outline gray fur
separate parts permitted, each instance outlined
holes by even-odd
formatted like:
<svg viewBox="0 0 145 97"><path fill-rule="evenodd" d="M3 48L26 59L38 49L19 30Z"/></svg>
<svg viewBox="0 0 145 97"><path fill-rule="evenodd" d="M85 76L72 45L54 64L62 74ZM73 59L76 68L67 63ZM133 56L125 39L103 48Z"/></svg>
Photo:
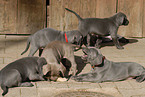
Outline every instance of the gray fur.
<svg viewBox="0 0 145 97"><path fill-rule="evenodd" d="M78 27L80 31L85 38L86 35L88 39L87 40L88 46L89 44L90 38L89 33L94 33L100 36L106 36L111 35L111 37L114 43L118 49L123 49L122 45L121 47L120 45L117 38L117 33L119 26L124 25L125 25L125 26L129 24L129 20L128 22L126 15L124 13L120 12L111 17L107 18L84 18L84 19L80 17L77 13L67 8L64 8L67 10L75 14L77 17L79 21L79 25ZM97 41L99 41L98 38ZM96 45L98 45L97 43Z"/></svg>
<svg viewBox="0 0 145 97"><path fill-rule="evenodd" d="M98 83L102 82L111 81L113 82L127 79L129 77L136 77L136 81L141 82L145 80L145 68L139 64L134 62L113 62L106 59L105 58L103 62L102 58L103 56L99 50L100 49L92 48L84 48L83 51L86 55L82 58L85 59L86 59L88 63L89 63L93 66L96 65L98 66L94 67L93 71L89 73L83 74L76 76L75 75L73 79L77 81L84 82L98 82Z"/></svg>
<svg viewBox="0 0 145 97"><path fill-rule="evenodd" d="M25 81L34 80L44 80L43 76L42 67L42 66L47 64L45 59L44 58L34 57L24 57L26 58L22 58L13 62L9 64L0 71L0 84L3 91L2 95L4 96L8 91L8 88L15 86L26 87L32 87L33 85L32 83L28 82Z"/></svg>
<svg viewBox="0 0 145 97"><path fill-rule="evenodd" d="M33 56L36 52L37 50L43 48L49 43L53 41L67 41L65 40L65 36L64 34L66 33L68 40L69 43L76 43L77 45L81 45L81 41L82 37L81 33L77 30L67 31L68 32L60 31L50 28L45 28L41 30L40 30L33 34L29 37L27 42L27 46L25 50L25 51L22 52L21 55L23 54L28 50L29 46L31 46L29 55L27 56ZM41 54L38 55L41 56Z"/></svg>
<svg viewBox="0 0 145 97"><path fill-rule="evenodd" d="M75 75L77 71L76 68L77 65L74 58L74 50L73 52L75 45L60 41L54 41L50 43L44 48L43 54L42 52L42 57L46 58L46 60L48 64L46 68L43 69L45 69L44 73L45 72L44 74L46 74L46 78L49 80L51 80L56 81L60 74L60 71L64 77L64 74L66 70L66 69L63 64L62 65L61 59L65 58L69 60L71 62L71 66L69 74Z"/></svg>

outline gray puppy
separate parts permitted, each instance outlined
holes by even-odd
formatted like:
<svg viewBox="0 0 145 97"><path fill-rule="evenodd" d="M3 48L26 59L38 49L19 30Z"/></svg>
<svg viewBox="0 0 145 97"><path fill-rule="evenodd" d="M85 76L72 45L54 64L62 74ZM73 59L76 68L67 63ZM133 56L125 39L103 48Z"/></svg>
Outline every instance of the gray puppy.
<svg viewBox="0 0 145 97"><path fill-rule="evenodd" d="M79 45L81 46L82 37L81 33L77 30L67 31L68 32L60 31L50 28L46 28L42 29L33 34L28 38L27 42L27 46L25 50L26 51L24 51L20 54L23 55L28 49L31 44L31 47L30 52L28 56L33 56L39 48L39 55L40 57L42 52L42 48L43 48L49 43L53 41L63 41Z"/></svg>
<svg viewBox="0 0 145 97"><path fill-rule="evenodd" d="M44 80L43 76L42 67L42 66L47 64L45 58L33 57L24 57L26 58L22 58L13 62L9 64L0 71L0 84L3 91L2 95L4 96L8 91L8 88L16 86L23 87L32 87L33 85L32 83L28 82L25 81L34 80Z"/></svg>
<svg viewBox="0 0 145 97"><path fill-rule="evenodd" d="M66 70L66 69L62 63L61 60L64 58L68 59L71 63L71 66L69 74L75 75L77 71L76 68L77 65L74 58L74 52L73 50L76 45L70 44L65 42L59 41L54 41L50 43L44 48L43 54L42 52L42 57L46 57L45 58L47 62L48 63L46 69L44 66L44 74L47 74L45 75L48 80L56 81L58 78L61 72L62 76L64 76L64 74Z"/></svg>
<svg viewBox="0 0 145 97"><path fill-rule="evenodd" d="M75 14L77 17L79 21L79 27L78 25L80 32L84 32L82 34L84 37L87 36L87 43L89 43L90 39L89 33L94 33L100 36L106 36L111 35L111 37L114 43L118 49L123 49L122 45L121 47L120 45L117 38L117 33L119 26L124 25L125 25L125 26L129 24L129 20L128 22L126 15L124 13L120 12L111 17L107 18L102 18L104 19L98 18L86 18L84 19L80 17L77 13L67 8L64 8L67 10ZM98 42L97 46L99 44L99 40L97 38L97 44Z"/></svg>
<svg viewBox="0 0 145 97"><path fill-rule="evenodd" d="M84 74L77 76L76 75L73 79L77 81L84 82L96 82L101 83L99 82L114 81L112 82L117 81L124 80L128 78L129 77L136 77L136 81L139 82L141 82L145 80L145 68L139 64L134 62L113 62L106 59L97 48L83 48L83 52L86 54L83 56L84 61L86 59L91 65L93 69L93 71L89 73Z"/></svg>

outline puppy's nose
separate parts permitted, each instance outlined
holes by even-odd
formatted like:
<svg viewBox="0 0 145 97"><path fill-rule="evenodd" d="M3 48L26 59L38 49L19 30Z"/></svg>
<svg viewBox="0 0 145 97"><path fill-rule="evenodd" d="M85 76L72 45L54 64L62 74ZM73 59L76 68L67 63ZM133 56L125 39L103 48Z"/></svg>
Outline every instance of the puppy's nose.
<svg viewBox="0 0 145 97"><path fill-rule="evenodd" d="M127 24L129 24L129 21L127 19Z"/></svg>
<svg viewBox="0 0 145 97"><path fill-rule="evenodd" d="M126 26L130 23L128 22L130 21L126 20L125 25Z"/></svg>

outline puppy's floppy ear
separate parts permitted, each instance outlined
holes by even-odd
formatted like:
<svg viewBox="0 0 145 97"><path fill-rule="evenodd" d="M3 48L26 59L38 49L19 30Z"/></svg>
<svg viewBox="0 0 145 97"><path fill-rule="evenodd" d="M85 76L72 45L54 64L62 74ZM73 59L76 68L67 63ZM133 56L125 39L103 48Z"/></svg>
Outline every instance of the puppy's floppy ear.
<svg viewBox="0 0 145 97"><path fill-rule="evenodd" d="M116 14L117 18L116 16L116 20L119 26L121 26L123 23L125 16L125 14L121 12L120 12Z"/></svg>
<svg viewBox="0 0 145 97"><path fill-rule="evenodd" d="M46 59L43 57L39 57L39 59L37 61L38 65L41 66L48 64L47 63Z"/></svg>

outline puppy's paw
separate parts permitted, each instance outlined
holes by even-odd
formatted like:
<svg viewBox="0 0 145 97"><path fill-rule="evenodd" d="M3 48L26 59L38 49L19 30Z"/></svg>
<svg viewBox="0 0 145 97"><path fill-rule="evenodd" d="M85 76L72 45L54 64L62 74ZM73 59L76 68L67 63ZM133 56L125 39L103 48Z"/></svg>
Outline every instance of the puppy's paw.
<svg viewBox="0 0 145 97"><path fill-rule="evenodd" d="M78 82L82 82L83 80L84 79L78 76L74 76L70 78Z"/></svg>
<svg viewBox="0 0 145 97"><path fill-rule="evenodd" d="M69 72L69 75L75 76L77 71L78 70L74 69L71 68Z"/></svg>
<svg viewBox="0 0 145 97"><path fill-rule="evenodd" d="M142 75L138 77L137 76L136 81L140 83L144 81L145 79L144 80L144 75Z"/></svg>
<svg viewBox="0 0 145 97"><path fill-rule="evenodd" d="M121 46L118 46L117 49L121 49L120 50L125 48Z"/></svg>
<svg viewBox="0 0 145 97"><path fill-rule="evenodd" d="M31 87L35 86L31 83L29 82L26 82L22 83L18 86L23 87Z"/></svg>
<svg viewBox="0 0 145 97"><path fill-rule="evenodd" d="M79 78L75 79L75 81L79 82L83 82L83 78Z"/></svg>
<svg viewBox="0 0 145 97"><path fill-rule="evenodd" d="M74 80L78 77L76 76L71 76L70 80L71 79Z"/></svg>

